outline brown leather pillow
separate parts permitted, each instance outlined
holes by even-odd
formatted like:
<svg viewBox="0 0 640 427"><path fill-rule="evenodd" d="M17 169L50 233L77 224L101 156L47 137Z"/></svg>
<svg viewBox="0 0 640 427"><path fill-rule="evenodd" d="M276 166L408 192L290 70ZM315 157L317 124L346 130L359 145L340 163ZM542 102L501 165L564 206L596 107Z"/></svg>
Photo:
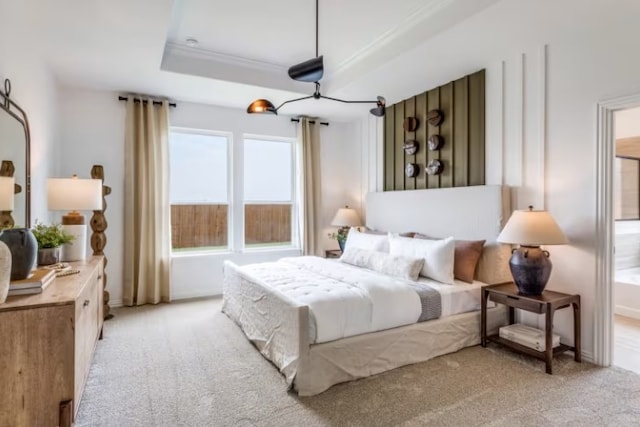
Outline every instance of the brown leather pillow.
<svg viewBox="0 0 640 427"><path fill-rule="evenodd" d="M485 240L472 241L462 240L455 240L454 267L454 278L469 283L473 282L477 265L483 250ZM431 239L428 235L416 234L413 238Z"/></svg>

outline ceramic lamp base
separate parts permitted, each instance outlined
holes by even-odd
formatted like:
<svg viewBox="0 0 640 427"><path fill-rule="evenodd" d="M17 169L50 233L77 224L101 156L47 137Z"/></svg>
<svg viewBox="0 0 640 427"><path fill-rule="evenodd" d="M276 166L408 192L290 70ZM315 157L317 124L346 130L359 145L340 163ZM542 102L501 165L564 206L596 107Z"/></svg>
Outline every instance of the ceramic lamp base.
<svg viewBox="0 0 640 427"><path fill-rule="evenodd" d="M541 295L549 279L552 268L552 264L549 258L549 252L541 249L539 246L522 246L513 250L510 260L510 269L516 285L521 295Z"/></svg>
<svg viewBox="0 0 640 427"><path fill-rule="evenodd" d="M81 261L86 259L87 245L87 225L71 225L63 224L61 229L75 237L71 242L62 246L61 260L65 262L74 261Z"/></svg>

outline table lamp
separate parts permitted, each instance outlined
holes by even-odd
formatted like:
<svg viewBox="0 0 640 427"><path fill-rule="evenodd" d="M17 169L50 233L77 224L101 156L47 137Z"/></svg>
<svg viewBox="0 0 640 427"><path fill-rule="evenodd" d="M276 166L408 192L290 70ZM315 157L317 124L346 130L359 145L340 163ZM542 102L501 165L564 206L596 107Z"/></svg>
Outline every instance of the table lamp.
<svg viewBox="0 0 640 427"><path fill-rule="evenodd" d="M87 229L85 218L79 211L98 210L103 208L102 191L102 181L98 179L78 179L77 174L71 178L51 178L47 180L47 198L49 210L61 210L70 212L62 216L61 222L63 230L74 236L74 240L67 244L63 245L61 259L63 261L85 260L87 249Z"/></svg>
<svg viewBox="0 0 640 427"><path fill-rule="evenodd" d="M568 243L567 239L551 215L546 211L536 211L531 205L527 211L514 211L497 239L498 242L516 244L520 246L512 250L512 255L509 262L514 281L520 293L524 295L541 295L548 281L552 268L552 264L549 258L549 252L541 249L539 245L558 245Z"/></svg>
<svg viewBox="0 0 640 427"><path fill-rule="evenodd" d="M344 244L346 240L347 235L349 231L350 227L356 227L361 225L360 219L357 213L354 209L345 206L345 208L341 208L338 210L331 223L331 225L340 227L337 233L337 238L341 251L344 251Z"/></svg>

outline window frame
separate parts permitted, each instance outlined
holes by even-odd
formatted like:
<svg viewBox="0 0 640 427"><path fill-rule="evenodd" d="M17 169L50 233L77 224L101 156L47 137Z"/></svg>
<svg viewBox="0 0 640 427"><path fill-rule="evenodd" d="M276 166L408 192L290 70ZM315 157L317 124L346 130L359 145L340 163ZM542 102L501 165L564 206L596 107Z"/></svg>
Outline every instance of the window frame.
<svg viewBox="0 0 640 427"><path fill-rule="evenodd" d="M298 226L300 209L299 178L300 165L298 153L299 149L298 141L296 138L271 136L248 133L243 133L241 142L242 148L242 158L240 161L242 165L242 171L240 179L242 184L242 190L240 194L241 214L241 238L242 252L259 252L279 250L288 250L292 249L299 250L301 246ZM245 141L249 139L282 143L287 143L291 145L291 201L251 201L244 198L245 171L244 167ZM262 247L248 247L246 243L245 224L245 207L247 204L256 205L262 204L267 205L291 204L291 245L269 245Z"/></svg>
<svg viewBox="0 0 640 427"><path fill-rule="evenodd" d="M175 257L205 254L216 254L229 253L233 252L234 244L234 237L233 233L234 227L233 184L234 171L233 164L233 157L234 141L233 132L217 131L206 129L179 127L180 126L170 126L169 133L169 141L172 134L177 133L193 135L214 136L226 138L227 145L226 150L227 176L226 195L227 217L227 247L220 249L210 249L192 248L182 251L174 251L173 245L171 248L171 256ZM169 154L169 174L171 174L171 159ZM169 200L171 207L173 201Z"/></svg>

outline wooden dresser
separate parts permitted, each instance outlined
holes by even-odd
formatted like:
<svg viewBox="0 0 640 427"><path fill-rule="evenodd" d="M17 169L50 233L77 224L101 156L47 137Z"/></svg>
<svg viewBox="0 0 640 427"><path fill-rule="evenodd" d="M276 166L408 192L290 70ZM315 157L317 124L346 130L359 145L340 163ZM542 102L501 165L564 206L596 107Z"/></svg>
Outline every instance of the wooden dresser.
<svg viewBox="0 0 640 427"><path fill-rule="evenodd" d="M93 256L82 262L71 263L72 267L81 270L79 274L57 278L40 294L10 297L0 307L0 426L68 426L72 424L79 405L97 340L101 338L103 322L102 308L103 298L103 256Z"/></svg>

